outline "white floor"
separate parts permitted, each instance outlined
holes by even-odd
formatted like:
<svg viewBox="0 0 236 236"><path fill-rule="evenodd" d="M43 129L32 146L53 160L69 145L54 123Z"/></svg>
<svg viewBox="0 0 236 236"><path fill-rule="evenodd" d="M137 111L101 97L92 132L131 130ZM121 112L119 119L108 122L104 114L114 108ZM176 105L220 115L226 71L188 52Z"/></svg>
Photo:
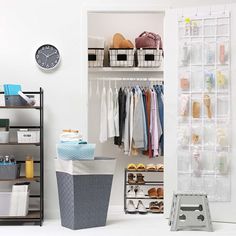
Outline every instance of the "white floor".
<svg viewBox="0 0 236 236"><path fill-rule="evenodd" d="M75 231L62 227L59 220L45 220L43 227L35 226L0 226L0 235L11 236L11 235L24 236L39 236L37 235L43 236L47 235L56 236L67 236L71 235L90 236L145 236L182 235L222 235L220 236L229 235L236 235L236 224L213 223L214 231L213 233L206 232L192 231L185 231L171 232L168 225L168 221L161 215L147 214L149 215L126 215L122 212L118 213L109 213L107 222L107 226L81 230Z"/></svg>

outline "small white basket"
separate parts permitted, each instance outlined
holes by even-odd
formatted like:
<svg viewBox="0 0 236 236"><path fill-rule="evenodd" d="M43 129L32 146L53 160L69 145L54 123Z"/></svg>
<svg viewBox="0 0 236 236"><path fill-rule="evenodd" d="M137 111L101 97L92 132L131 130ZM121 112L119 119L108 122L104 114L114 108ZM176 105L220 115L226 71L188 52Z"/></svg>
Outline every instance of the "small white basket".
<svg viewBox="0 0 236 236"><path fill-rule="evenodd" d="M141 48L142 49L137 49L137 55L138 63L138 67L159 67L161 66L162 58L162 50L160 50L156 48L151 49Z"/></svg>
<svg viewBox="0 0 236 236"><path fill-rule="evenodd" d="M20 131L17 131L17 135L18 143L39 143L40 141L40 131L36 130L38 131L33 130L35 131L18 130Z"/></svg>
<svg viewBox="0 0 236 236"><path fill-rule="evenodd" d="M135 50L133 49L128 48L126 49L116 49L113 48L109 49L110 66L113 67L133 67L134 65L134 56Z"/></svg>
<svg viewBox="0 0 236 236"><path fill-rule="evenodd" d="M88 48L88 66L91 67L103 67L104 55L104 48Z"/></svg>
<svg viewBox="0 0 236 236"><path fill-rule="evenodd" d="M0 143L9 143L9 131L0 131Z"/></svg>
<svg viewBox="0 0 236 236"><path fill-rule="evenodd" d="M0 208L0 215L1 217L6 216L4 217L13 216L27 216L29 207L29 192L0 192L0 203L1 201Z"/></svg>

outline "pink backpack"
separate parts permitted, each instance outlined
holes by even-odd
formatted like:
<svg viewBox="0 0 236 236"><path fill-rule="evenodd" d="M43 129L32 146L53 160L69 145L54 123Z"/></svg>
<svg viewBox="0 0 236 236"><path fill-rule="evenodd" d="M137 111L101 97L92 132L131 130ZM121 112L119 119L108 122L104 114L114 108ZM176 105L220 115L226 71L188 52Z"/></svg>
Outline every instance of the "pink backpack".
<svg viewBox="0 0 236 236"><path fill-rule="evenodd" d="M162 46L162 41L160 35L150 32L144 31L143 33L139 35L140 36L136 38L135 41L136 48L156 48L163 49Z"/></svg>

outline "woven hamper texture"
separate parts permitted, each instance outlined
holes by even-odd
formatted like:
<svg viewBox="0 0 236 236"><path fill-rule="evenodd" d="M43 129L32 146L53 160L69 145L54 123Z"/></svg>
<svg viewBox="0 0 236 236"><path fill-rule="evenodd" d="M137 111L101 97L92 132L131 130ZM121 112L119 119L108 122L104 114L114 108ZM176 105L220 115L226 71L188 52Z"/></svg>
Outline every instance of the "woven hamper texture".
<svg viewBox="0 0 236 236"><path fill-rule="evenodd" d="M94 227L103 226L106 224L106 220L113 177L113 175L71 175L67 173L56 171L57 178L60 208L61 220L62 226L72 229L78 229Z"/></svg>

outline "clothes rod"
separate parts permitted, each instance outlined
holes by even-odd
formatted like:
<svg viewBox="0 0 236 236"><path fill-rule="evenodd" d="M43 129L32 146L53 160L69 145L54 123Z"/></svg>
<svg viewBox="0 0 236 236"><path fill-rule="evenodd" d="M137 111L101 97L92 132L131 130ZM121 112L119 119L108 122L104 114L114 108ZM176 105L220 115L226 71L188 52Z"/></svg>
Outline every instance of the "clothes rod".
<svg viewBox="0 0 236 236"><path fill-rule="evenodd" d="M97 80L104 81L159 81L164 82L164 79L162 78L89 78L90 81L99 81Z"/></svg>

